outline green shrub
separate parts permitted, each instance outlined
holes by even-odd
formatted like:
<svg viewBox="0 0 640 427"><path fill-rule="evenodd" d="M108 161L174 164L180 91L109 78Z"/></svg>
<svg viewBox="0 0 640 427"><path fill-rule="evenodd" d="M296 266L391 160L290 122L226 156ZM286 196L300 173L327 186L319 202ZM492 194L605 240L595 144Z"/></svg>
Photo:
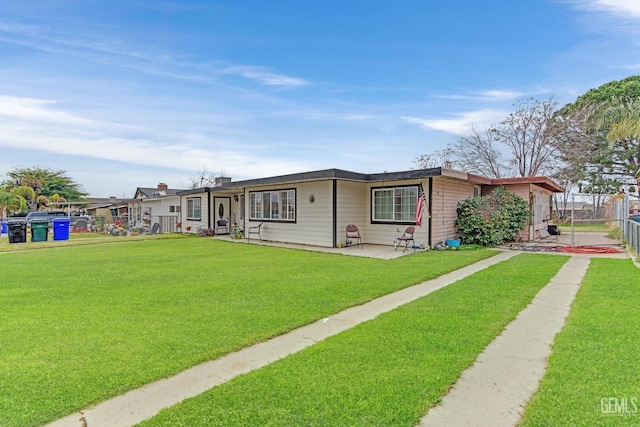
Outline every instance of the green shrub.
<svg viewBox="0 0 640 427"><path fill-rule="evenodd" d="M457 211L458 217L455 223L458 229L458 234L463 244L478 244L484 246L495 246L514 239L517 233L521 231L527 224L531 214L527 202L522 198L509 192L503 187L498 187L490 195L470 198L458 203Z"/></svg>

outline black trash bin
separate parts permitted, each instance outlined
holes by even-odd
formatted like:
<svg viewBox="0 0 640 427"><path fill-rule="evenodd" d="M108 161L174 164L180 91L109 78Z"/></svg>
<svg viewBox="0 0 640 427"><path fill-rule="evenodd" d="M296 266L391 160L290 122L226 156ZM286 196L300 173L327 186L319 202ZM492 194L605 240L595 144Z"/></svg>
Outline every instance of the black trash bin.
<svg viewBox="0 0 640 427"><path fill-rule="evenodd" d="M7 222L7 229L8 233L9 243L23 243L27 241L27 223L26 219L12 219Z"/></svg>

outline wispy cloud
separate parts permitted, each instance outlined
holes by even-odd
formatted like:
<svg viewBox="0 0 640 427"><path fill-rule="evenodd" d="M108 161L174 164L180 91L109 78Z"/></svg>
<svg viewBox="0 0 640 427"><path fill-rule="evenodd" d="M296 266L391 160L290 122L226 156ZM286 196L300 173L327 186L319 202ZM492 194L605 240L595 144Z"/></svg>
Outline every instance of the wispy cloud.
<svg viewBox="0 0 640 427"><path fill-rule="evenodd" d="M294 87L305 86L309 84L306 80L300 78L274 73L263 67L255 66L234 65L222 70L222 73L239 75L249 79L257 81L262 84L270 86L281 86Z"/></svg>
<svg viewBox="0 0 640 427"><path fill-rule="evenodd" d="M431 118L409 117L402 117L401 119L410 124L415 124L428 129L437 130L457 135L463 134L468 130L470 125L486 127L503 119L508 113L507 111L492 109L484 109L480 110L457 114L449 118Z"/></svg>
<svg viewBox="0 0 640 427"><path fill-rule="evenodd" d="M50 123L55 123L59 125L72 125L76 126L89 124L92 121L79 117L77 117L65 112L53 110L48 107L56 104L57 101L5 96L0 96L0 118L3 116L14 120L29 121L36 121Z"/></svg>
<svg viewBox="0 0 640 427"><path fill-rule="evenodd" d="M78 56L88 56L90 60L131 69L146 73L183 80L194 80L202 83L211 79L211 75L239 75L267 86L292 87L306 86L310 83L304 79L274 72L263 66L237 65L226 63L222 60L209 61L205 64L175 57L172 53L146 46L129 45L123 40L102 41L94 35L87 34L86 37L69 36L61 33L47 33L44 29L34 26L10 24L0 21L0 41L27 47L47 52L72 54Z"/></svg>
<svg viewBox="0 0 640 427"><path fill-rule="evenodd" d="M624 18L628 18L632 17L640 19L640 3L636 0L574 0L569 2L580 8L591 11L600 11L605 12Z"/></svg>
<svg viewBox="0 0 640 427"><path fill-rule="evenodd" d="M98 121L84 118L58 109L56 101L0 96L0 147L69 156L78 156L91 159L121 162L141 166L164 167L168 165L175 169L193 171L197 165L206 164L210 165L223 164L229 170L241 175L250 176L255 175L255 150L236 151L220 147L234 147L229 141L220 141L212 146L198 147L195 143L185 142L166 142L176 140L173 135L156 134L154 139L129 137L130 126ZM309 166L304 161L265 158L262 167L265 173L275 174L300 171ZM150 130L147 135L155 134Z"/></svg>
<svg viewBox="0 0 640 427"><path fill-rule="evenodd" d="M475 100L493 102L491 101L500 102L513 100L527 95L526 93L517 91L494 89L495 90L490 90L471 92L464 94L453 94L437 95L438 98L448 99Z"/></svg>

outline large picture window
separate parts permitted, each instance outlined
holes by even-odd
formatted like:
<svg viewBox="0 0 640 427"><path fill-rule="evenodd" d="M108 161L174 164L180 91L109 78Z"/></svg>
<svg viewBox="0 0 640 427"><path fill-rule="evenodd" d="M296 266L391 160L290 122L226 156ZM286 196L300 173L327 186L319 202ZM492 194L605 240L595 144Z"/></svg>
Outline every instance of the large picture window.
<svg viewBox="0 0 640 427"><path fill-rule="evenodd" d="M249 207L250 220L296 221L296 189L287 189L285 190L274 190L259 192L249 192L250 209Z"/></svg>
<svg viewBox="0 0 640 427"><path fill-rule="evenodd" d="M201 197L194 197L192 198L187 198L187 220L201 220Z"/></svg>
<svg viewBox="0 0 640 427"><path fill-rule="evenodd" d="M418 186L407 186L404 187L372 189L372 220L378 222L393 222L406 223L415 221L415 216L418 193Z"/></svg>

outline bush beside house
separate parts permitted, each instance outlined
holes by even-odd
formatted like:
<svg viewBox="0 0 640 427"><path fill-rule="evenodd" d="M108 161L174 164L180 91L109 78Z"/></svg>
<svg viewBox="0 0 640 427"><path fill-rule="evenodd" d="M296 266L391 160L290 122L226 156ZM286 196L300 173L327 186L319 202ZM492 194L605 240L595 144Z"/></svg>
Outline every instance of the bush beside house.
<svg viewBox="0 0 640 427"><path fill-rule="evenodd" d="M458 203L457 211L458 217L455 223L462 243L467 244L478 244L484 246L495 246L514 239L517 234L526 227L531 216L528 204L523 198L509 192L503 187L498 187L490 195L470 198Z"/></svg>

